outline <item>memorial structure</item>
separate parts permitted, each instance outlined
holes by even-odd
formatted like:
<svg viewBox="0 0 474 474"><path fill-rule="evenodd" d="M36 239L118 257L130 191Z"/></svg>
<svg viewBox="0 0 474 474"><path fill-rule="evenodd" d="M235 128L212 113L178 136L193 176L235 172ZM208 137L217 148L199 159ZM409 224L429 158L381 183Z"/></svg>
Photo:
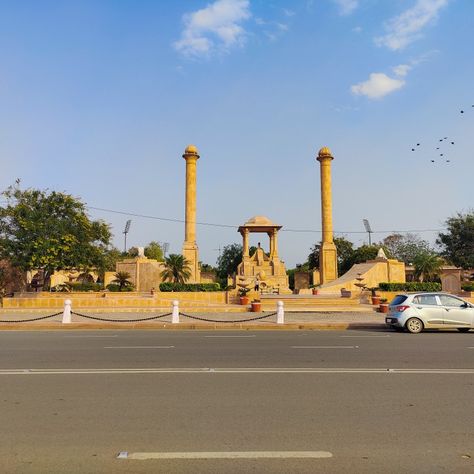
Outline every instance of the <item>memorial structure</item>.
<svg viewBox="0 0 474 474"><path fill-rule="evenodd" d="M285 265L280 259L278 253L278 231L283 227L270 221L267 217L261 216L255 216L250 219L243 225L237 228L243 239L243 248L242 261L237 268L236 283L244 282L252 287L258 286L259 291L263 292L283 294L288 294L292 292L289 288ZM249 247L249 233L264 233L268 235L269 239L269 252L265 253L259 242L258 249L250 256Z"/></svg>

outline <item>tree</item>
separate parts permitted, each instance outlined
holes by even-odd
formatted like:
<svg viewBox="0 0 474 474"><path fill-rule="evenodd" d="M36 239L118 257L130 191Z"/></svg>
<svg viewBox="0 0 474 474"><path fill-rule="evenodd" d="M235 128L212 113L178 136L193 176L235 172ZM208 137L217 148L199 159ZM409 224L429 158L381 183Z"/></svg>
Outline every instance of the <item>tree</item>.
<svg viewBox="0 0 474 474"><path fill-rule="evenodd" d="M164 260L163 255L163 251L161 246L158 242L154 241L152 241L145 247L144 252L145 256L149 258L149 259L153 259L158 261L162 261Z"/></svg>
<svg viewBox="0 0 474 474"><path fill-rule="evenodd" d="M200 268L201 272L212 273L216 273L216 269L212 266L209 264L204 263L200 262Z"/></svg>
<svg viewBox="0 0 474 474"><path fill-rule="evenodd" d="M130 280L131 276L128 272L124 271L120 271L115 273L115 278L111 283L119 285L119 290L121 291L126 287L132 286L132 284Z"/></svg>
<svg viewBox="0 0 474 474"><path fill-rule="evenodd" d="M114 247L111 248L106 250L104 254L103 264L99 271L103 272L108 271L116 271L116 263L124 259L123 252Z"/></svg>
<svg viewBox="0 0 474 474"><path fill-rule="evenodd" d="M189 266L189 261L185 259L182 255L176 254L170 254L165 260L165 269L161 272L161 276L165 281L167 280L171 281L175 283L185 283L191 276L191 270Z"/></svg>
<svg viewBox="0 0 474 474"><path fill-rule="evenodd" d="M436 243L441 246L442 250L441 254L453 264L464 269L474 268L474 210L464 214L459 213L452 217L448 218L446 221L447 232L439 234Z"/></svg>
<svg viewBox="0 0 474 474"><path fill-rule="evenodd" d="M353 247L353 243L343 237L334 237L334 243L337 249L338 267L338 272L340 276L347 271L347 263L354 251ZM311 252L308 256L307 264L310 270L313 270L319 268L319 259L321 243L317 243L312 247Z"/></svg>
<svg viewBox="0 0 474 474"><path fill-rule="evenodd" d="M428 252L432 252L432 250L429 243L418 236L418 235L411 233L405 234L393 234L388 236L383 240L382 244L390 253L392 257L407 264L412 264L418 255Z"/></svg>
<svg viewBox="0 0 474 474"><path fill-rule="evenodd" d="M87 216L84 203L70 195L53 191L30 189L22 190L18 186L12 186L2 193L7 202L6 207L0 207L0 258L7 258L12 265L24 271L37 269L43 271L46 283L54 271L88 267L101 267L104 263L104 256L111 237L110 226L102 221L93 221Z"/></svg>
<svg viewBox="0 0 474 474"><path fill-rule="evenodd" d="M17 268L13 267L8 260L0 260L0 297L14 292L23 290L26 286L25 273Z"/></svg>
<svg viewBox="0 0 474 474"><path fill-rule="evenodd" d="M234 243L226 246L222 249L222 253L220 255L217 260L217 266L216 271L219 278L223 280L227 280L227 277L236 273L238 265L242 262L243 253L243 249L242 245ZM249 246L249 254L252 256L258 248L254 246Z"/></svg>
<svg viewBox="0 0 474 474"><path fill-rule="evenodd" d="M426 281L432 281L438 276L441 269L444 263L442 259L434 252L425 252L423 253L419 253L415 258L413 262L414 270L414 275L417 280L421 282Z"/></svg>
<svg viewBox="0 0 474 474"><path fill-rule="evenodd" d="M237 269L237 266L241 263L242 259L242 254L243 250L242 245L234 243L223 247L222 252L217 261L217 274L219 278L223 279L227 279L228 275L231 275L235 273Z"/></svg>

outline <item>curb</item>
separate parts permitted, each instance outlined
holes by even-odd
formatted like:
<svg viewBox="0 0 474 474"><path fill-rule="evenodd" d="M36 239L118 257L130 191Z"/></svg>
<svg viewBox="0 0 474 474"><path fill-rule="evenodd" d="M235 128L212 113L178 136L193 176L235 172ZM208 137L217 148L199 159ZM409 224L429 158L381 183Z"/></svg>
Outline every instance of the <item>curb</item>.
<svg viewBox="0 0 474 474"><path fill-rule="evenodd" d="M122 329L145 330L346 330L350 329L369 330L376 330L387 329L386 323L344 322L322 322L320 323L287 323L282 325L278 324L260 324L230 323L226 324L218 323L211 324L201 323L180 323L176 324L166 323L158 323L152 324L148 323L110 323L106 324L76 323L64 324L60 323L36 324L9 323L0 325L0 331L67 330L113 330Z"/></svg>

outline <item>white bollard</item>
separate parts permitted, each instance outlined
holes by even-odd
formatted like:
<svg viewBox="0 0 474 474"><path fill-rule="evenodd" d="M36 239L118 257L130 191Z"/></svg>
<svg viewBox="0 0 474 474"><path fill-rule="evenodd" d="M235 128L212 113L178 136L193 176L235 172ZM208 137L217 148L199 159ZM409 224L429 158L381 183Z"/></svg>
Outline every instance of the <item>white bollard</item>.
<svg viewBox="0 0 474 474"><path fill-rule="evenodd" d="M172 311L172 324L176 324L180 322L179 319L179 302L176 300L174 300L172 304L173 304Z"/></svg>
<svg viewBox="0 0 474 474"><path fill-rule="evenodd" d="M277 324L284 324L284 305L283 301L278 301L277 304Z"/></svg>
<svg viewBox="0 0 474 474"><path fill-rule="evenodd" d="M70 299L68 299L64 301L64 307L62 321L63 324L67 324L71 323L71 307L72 303Z"/></svg>

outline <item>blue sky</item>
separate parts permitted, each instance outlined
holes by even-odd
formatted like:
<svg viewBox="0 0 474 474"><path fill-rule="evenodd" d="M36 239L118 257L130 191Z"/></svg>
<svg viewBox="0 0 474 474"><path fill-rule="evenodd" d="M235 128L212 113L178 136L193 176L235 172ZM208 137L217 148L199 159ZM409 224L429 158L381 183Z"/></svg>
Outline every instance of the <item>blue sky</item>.
<svg viewBox="0 0 474 474"><path fill-rule="evenodd" d="M82 198L89 206L179 220L184 218L184 161L181 156L186 145L193 142L202 154L198 164L198 221L238 226L254 215L265 215L284 227L280 237L280 254L289 267L305 260L311 246L320 239L320 232L293 232L289 230L320 230L319 171L315 157L319 147L329 146L333 152L334 230L359 245L365 241L362 219L369 218L377 241L392 231L441 229L445 218L473 207L474 93L474 2L467 0L281 0L153 1L149 0L33 1L0 1L0 186L2 190L21 177L23 186L62 190ZM128 244L142 246L152 240L170 243L170 252L180 253L184 234L184 224L90 210L91 216L111 222L117 247L122 248L124 221L132 219ZM235 228L198 226L197 237L202 261L214 264L220 247L241 240ZM433 242L437 232L421 232L421 236Z"/></svg>

